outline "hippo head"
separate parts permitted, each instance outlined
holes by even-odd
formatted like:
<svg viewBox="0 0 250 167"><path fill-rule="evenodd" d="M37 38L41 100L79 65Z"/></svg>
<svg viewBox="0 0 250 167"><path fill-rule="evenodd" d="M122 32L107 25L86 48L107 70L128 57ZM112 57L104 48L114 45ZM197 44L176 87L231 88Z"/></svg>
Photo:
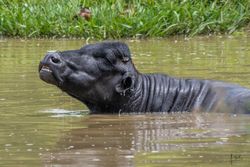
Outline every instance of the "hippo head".
<svg viewBox="0 0 250 167"><path fill-rule="evenodd" d="M46 82L55 85L70 95L87 104L105 103L106 104L120 98L121 94L125 95L128 92L133 89L137 74L138 74L131 60L131 57L129 49L127 45L121 42L101 42L103 43L89 44L78 50L60 51L54 51L48 52L42 61L40 62L39 69L40 78Z"/></svg>

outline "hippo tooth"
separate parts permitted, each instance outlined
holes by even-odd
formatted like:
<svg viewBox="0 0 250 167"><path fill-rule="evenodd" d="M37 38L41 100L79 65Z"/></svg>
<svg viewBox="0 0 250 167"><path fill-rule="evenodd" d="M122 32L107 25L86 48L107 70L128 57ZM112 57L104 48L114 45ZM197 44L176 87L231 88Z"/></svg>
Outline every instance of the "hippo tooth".
<svg viewBox="0 0 250 167"><path fill-rule="evenodd" d="M49 67L44 65L41 70L49 72L52 72Z"/></svg>

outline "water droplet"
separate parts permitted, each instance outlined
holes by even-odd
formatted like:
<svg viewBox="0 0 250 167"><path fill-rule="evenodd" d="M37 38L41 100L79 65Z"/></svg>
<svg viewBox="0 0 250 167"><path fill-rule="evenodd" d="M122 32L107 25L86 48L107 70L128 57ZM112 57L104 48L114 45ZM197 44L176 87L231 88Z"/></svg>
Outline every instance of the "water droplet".
<svg viewBox="0 0 250 167"><path fill-rule="evenodd" d="M74 147L75 146L70 146L66 149L73 149Z"/></svg>
<svg viewBox="0 0 250 167"><path fill-rule="evenodd" d="M134 155L126 155L125 158L130 159L134 158Z"/></svg>

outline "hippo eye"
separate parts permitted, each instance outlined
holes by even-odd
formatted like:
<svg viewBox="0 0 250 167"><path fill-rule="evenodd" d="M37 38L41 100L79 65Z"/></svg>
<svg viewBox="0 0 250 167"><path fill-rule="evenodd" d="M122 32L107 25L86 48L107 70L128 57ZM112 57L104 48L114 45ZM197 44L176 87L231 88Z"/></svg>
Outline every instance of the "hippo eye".
<svg viewBox="0 0 250 167"><path fill-rule="evenodd" d="M105 57L96 57L97 62L98 60L98 64L112 65L110 64L112 64L109 59L108 59Z"/></svg>

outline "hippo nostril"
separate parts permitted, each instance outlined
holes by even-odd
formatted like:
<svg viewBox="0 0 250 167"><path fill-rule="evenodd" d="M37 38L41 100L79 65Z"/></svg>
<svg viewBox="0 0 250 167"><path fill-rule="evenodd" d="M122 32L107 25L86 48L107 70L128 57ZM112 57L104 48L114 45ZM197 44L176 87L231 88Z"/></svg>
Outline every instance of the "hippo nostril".
<svg viewBox="0 0 250 167"><path fill-rule="evenodd" d="M51 58L52 62L56 64L60 62L61 61L57 58L53 56L51 56Z"/></svg>

